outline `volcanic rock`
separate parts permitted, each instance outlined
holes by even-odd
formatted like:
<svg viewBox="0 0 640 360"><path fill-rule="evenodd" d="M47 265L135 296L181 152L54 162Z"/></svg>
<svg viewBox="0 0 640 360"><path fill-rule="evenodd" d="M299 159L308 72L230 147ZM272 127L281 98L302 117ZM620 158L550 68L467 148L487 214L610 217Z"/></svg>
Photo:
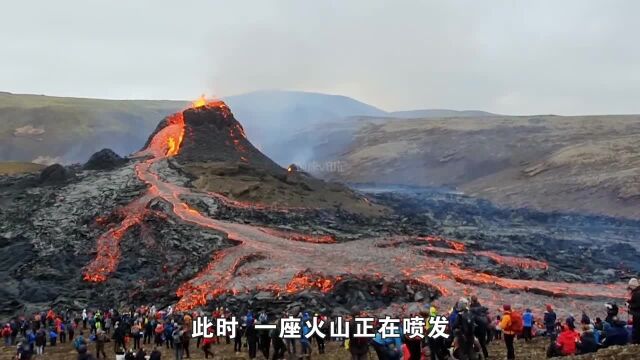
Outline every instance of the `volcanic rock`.
<svg viewBox="0 0 640 360"><path fill-rule="evenodd" d="M183 133L178 142L179 149L171 159L170 163L173 168L192 179L191 186L203 191L219 193L234 200L278 206L342 209L354 213L370 215L379 215L387 211L384 207L371 203L345 186L340 184L325 182L306 173L297 166L294 172L281 167L255 147L246 137L242 125L237 121L229 108L222 102L214 101L204 105L190 108L165 118L149 138L143 150L149 148L157 134L167 127L182 123Z"/></svg>
<svg viewBox="0 0 640 360"><path fill-rule="evenodd" d="M126 162L126 159L120 156L110 149L102 149L92 155L88 161L84 164L83 168L87 170L107 170L114 169L122 165Z"/></svg>
<svg viewBox="0 0 640 360"><path fill-rule="evenodd" d="M69 178L69 174L65 167L59 164L54 164L47 167L41 171L39 179L42 184L46 184L59 183L63 182Z"/></svg>
<svg viewBox="0 0 640 360"><path fill-rule="evenodd" d="M286 171L253 146L246 137L243 127L236 119L228 107L222 102L213 102L203 106L194 107L184 110L181 115L184 126L184 136L181 142L180 150L176 158L181 164L197 162L219 162L251 164L251 167L266 170L273 173L284 174ZM145 147L149 146L154 136L165 127L171 124L173 118L167 117L159 124L146 143Z"/></svg>

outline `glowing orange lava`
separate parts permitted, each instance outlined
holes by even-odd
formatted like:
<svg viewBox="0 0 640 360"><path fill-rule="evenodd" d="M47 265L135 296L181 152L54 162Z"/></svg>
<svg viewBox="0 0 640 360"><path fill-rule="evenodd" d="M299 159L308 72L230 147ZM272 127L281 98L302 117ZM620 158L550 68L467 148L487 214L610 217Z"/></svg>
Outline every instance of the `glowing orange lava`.
<svg viewBox="0 0 640 360"><path fill-rule="evenodd" d="M180 285L176 293L180 299L176 306L177 310L186 310L201 306L221 295L261 290L289 293L311 288L324 292L330 291L336 283L348 276L364 277L377 276L389 281L417 281L437 289L441 293L440 306L450 306L462 295L472 293L496 303L507 301L512 304L526 304L542 307L556 296L562 295L578 297L570 304L554 303L557 308L587 309L591 306L601 307L601 299L622 299L626 297L625 284L604 285L509 279L465 269L462 259L467 256L483 256L498 264L516 268L547 270L549 265L542 261L503 255L488 251L472 252L464 243L433 236L399 240L395 238L385 239L368 238L338 243L333 236L305 234L213 219L188 206L181 197L191 193L190 189L165 181L154 169L153 165L179 153L185 130L183 112L169 116L166 126L155 134L146 148L138 154L140 159L135 165L135 172L138 178L149 186L147 193L122 209L124 217L121 222L108 230L97 239L96 258L83 270L84 279L91 282L104 282L117 268L120 258L120 240L134 226L140 225L150 210L146 207L152 199L159 198L171 204L173 216L185 223L214 230L226 234L236 245L216 252L209 264L190 280ZM229 206L258 209L268 209L259 205L232 201L217 192L198 195L216 197ZM222 101L208 102L203 97L193 104L196 109L203 106L215 106L224 114L231 114ZM244 135L242 127L231 129L233 138L241 148ZM106 225L105 217L96 220L102 225Z"/></svg>
<svg viewBox="0 0 640 360"><path fill-rule="evenodd" d="M202 94L198 99L192 102L191 106L195 108L207 105L207 101L208 102L204 94Z"/></svg>

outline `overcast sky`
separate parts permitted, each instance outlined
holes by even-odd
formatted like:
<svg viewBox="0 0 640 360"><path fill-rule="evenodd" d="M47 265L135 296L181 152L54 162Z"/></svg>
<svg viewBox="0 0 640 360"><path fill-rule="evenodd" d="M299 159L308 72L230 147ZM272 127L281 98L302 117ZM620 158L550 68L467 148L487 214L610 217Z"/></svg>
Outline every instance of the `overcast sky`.
<svg viewBox="0 0 640 360"><path fill-rule="evenodd" d="M287 1L265 0L187 1L165 0L43 1L3 0L0 16L0 91L82 97L165 99L191 99L203 92L223 96L263 89L293 89L346 95L388 110L424 108L480 109L507 114L551 113L563 114L640 113L640 0L512 1L295 0Z"/></svg>

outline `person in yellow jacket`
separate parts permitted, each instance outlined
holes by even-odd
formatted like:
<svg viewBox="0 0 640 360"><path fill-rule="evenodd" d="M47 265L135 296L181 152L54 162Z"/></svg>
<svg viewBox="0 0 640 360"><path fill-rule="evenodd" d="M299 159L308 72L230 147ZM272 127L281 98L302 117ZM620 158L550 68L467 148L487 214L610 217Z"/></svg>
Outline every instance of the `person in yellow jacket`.
<svg viewBox="0 0 640 360"><path fill-rule="evenodd" d="M516 335L514 331L511 330L512 323L511 318L511 307L508 303L503 306L503 316L501 321L498 327L502 330L505 343L507 351L507 360L514 360L515 358L514 340Z"/></svg>

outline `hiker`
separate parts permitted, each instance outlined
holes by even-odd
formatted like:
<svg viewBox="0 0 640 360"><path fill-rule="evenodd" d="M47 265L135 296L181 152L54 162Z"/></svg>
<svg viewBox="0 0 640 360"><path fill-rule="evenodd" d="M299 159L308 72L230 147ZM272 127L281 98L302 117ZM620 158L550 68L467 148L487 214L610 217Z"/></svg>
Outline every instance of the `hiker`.
<svg viewBox="0 0 640 360"><path fill-rule="evenodd" d="M58 335L57 331L53 328L51 328L49 332L50 347L51 346L56 346L56 342L58 337Z"/></svg>
<svg viewBox="0 0 640 360"><path fill-rule="evenodd" d="M471 304L469 305L469 309L472 315L477 326L476 326L474 334L480 344L484 358L488 358L487 342L489 337L490 322L490 318L488 314L488 308L481 305L476 295L471 296Z"/></svg>
<svg viewBox="0 0 640 360"><path fill-rule="evenodd" d="M575 355L577 351L577 344L580 340L580 335L575 331L574 326L573 319L568 318L562 326L562 330L558 336L555 343L550 344L549 348L547 352L547 357L560 356L568 356Z"/></svg>
<svg viewBox="0 0 640 360"><path fill-rule="evenodd" d="M244 330L246 327L246 323L242 321L239 321L236 327L236 335L234 339L234 352L239 355L242 349L242 339L244 335Z"/></svg>
<svg viewBox="0 0 640 360"><path fill-rule="evenodd" d="M82 346L86 346L87 345L87 341L84 339L82 330L80 331L77 338L74 340L73 344L74 350L75 348L77 352Z"/></svg>
<svg viewBox="0 0 640 360"><path fill-rule="evenodd" d="M246 317L246 331L245 333L247 341L248 346L249 358L254 359L257 354L257 340L258 342L257 332L255 328L255 320L251 311L249 311Z"/></svg>
<svg viewBox="0 0 640 360"><path fill-rule="evenodd" d="M182 340L183 332L180 326L176 324L171 336L173 347L175 351L175 359L177 360L181 360L183 355Z"/></svg>
<svg viewBox="0 0 640 360"><path fill-rule="evenodd" d="M27 337L28 346L31 352L33 353L35 350L35 343L36 337L34 332L32 332L34 331L30 329L26 331Z"/></svg>
<svg viewBox="0 0 640 360"><path fill-rule="evenodd" d="M185 328L182 332L182 337L181 341L183 352L184 359L185 358L190 358L190 345L191 333L189 329L188 324L191 324L191 321L187 322L185 322L186 330Z"/></svg>
<svg viewBox="0 0 640 360"><path fill-rule="evenodd" d="M547 303L546 310L544 314L544 324L547 332L547 336L549 337L551 342L554 342L556 337L556 323L557 317L551 305Z"/></svg>
<svg viewBox="0 0 640 360"><path fill-rule="evenodd" d="M310 321L310 317L308 313L309 312L305 312L302 317L300 326L301 328L301 335L300 339L301 347L301 351L302 357L311 358L311 346L309 336L311 329L306 323Z"/></svg>
<svg viewBox="0 0 640 360"><path fill-rule="evenodd" d="M33 355L33 351L25 344L22 344L20 341L17 345L16 359L21 360L31 360Z"/></svg>
<svg viewBox="0 0 640 360"><path fill-rule="evenodd" d="M68 326L67 325L68 338L71 343L74 339L75 331L75 327L77 326L74 322L70 322Z"/></svg>
<svg viewBox="0 0 640 360"><path fill-rule="evenodd" d="M149 360L161 360L161 353L158 348L159 347L155 346L153 351L152 351L150 355Z"/></svg>
<svg viewBox="0 0 640 360"><path fill-rule="evenodd" d="M109 317L105 317L104 322L104 330L107 335L111 334L110 333L112 322L112 320L110 316Z"/></svg>
<svg viewBox="0 0 640 360"><path fill-rule="evenodd" d="M605 322L609 323L611 325L613 324L614 318L617 318L619 312L619 308L618 307L615 303L607 303L605 304L607 311L607 315L605 319Z"/></svg>
<svg viewBox="0 0 640 360"><path fill-rule="evenodd" d="M500 340L502 337L502 331L499 326L499 325L501 321L501 316L499 315L497 315L495 320L493 324L494 336L494 340Z"/></svg>
<svg viewBox="0 0 640 360"><path fill-rule="evenodd" d="M530 309L527 308L524 313L522 317L523 317L523 336L525 340L525 342L527 342L531 341L532 337L532 330L534 323L534 318L532 313Z"/></svg>
<svg viewBox="0 0 640 360"><path fill-rule="evenodd" d="M267 329L261 329L259 332L259 341L260 349L265 359L269 359L270 347L271 344L269 330ZM259 323L263 325L268 324L268 317L264 309L260 314L258 318Z"/></svg>
<svg viewBox="0 0 640 360"><path fill-rule="evenodd" d="M154 336L154 343L156 347L161 347L164 341L163 339L164 333L164 327L162 323L158 323L154 331L155 335Z"/></svg>
<svg viewBox="0 0 640 360"><path fill-rule="evenodd" d="M9 323L7 323L3 328L1 332L1 334L4 340L4 345L8 347L9 346L11 346L11 328Z"/></svg>
<svg viewBox="0 0 640 360"><path fill-rule="evenodd" d="M377 355L379 360L399 360L402 356L403 352L402 343L398 332L398 337L391 338L387 337L383 338L380 331L376 331L371 343ZM365 347L367 352L362 359L367 357L369 338L354 337L349 340L350 351L355 344L359 347ZM351 328L355 330L355 327Z"/></svg>
<svg viewBox="0 0 640 360"><path fill-rule="evenodd" d="M629 335L625 327L625 323L617 319L617 317L613 317L611 320L612 324L605 322L604 331L605 337L602 342L602 347L607 347L615 345L627 345L629 341Z"/></svg>
<svg viewBox="0 0 640 360"><path fill-rule="evenodd" d="M146 360L146 357L147 355L143 348L139 348L135 355L135 360Z"/></svg>
<svg viewBox="0 0 640 360"><path fill-rule="evenodd" d="M210 358L209 357L210 354L213 359L214 355L215 354L211 351L212 345L214 341L213 337L209 337L211 338L204 338L202 342L202 349L204 353L206 359ZM236 333L236 335L236 340L238 337ZM238 352L235 353L238 354Z"/></svg>
<svg viewBox="0 0 640 360"><path fill-rule="evenodd" d="M154 327L155 322L150 320L147 318L145 322L144 328L143 343L144 345L151 344L155 326Z"/></svg>
<svg viewBox="0 0 640 360"><path fill-rule="evenodd" d="M522 322L522 318L520 314L512 310L510 304L504 304L503 307L503 316L499 326L503 330L505 344L507 351L507 360L515 360L514 340L517 334L521 333L523 324Z"/></svg>
<svg viewBox="0 0 640 360"><path fill-rule="evenodd" d="M276 322L276 329L271 330L270 335L273 346L274 351L272 356L272 360L282 359L287 350L284 340L279 336L280 332L280 322Z"/></svg>
<svg viewBox="0 0 640 360"><path fill-rule="evenodd" d="M325 353L325 338L323 338L319 333L315 333L317 334L314 334L314 338L316 341L318 347L318 351L320 355ZM320 326L320 331L324 334L329 334L329 321L325 315L319 317L319 321L321 322L322 326ZM318 314L315 315L318 316Z"/></svg>
<svg viewBox="0 0 640 360"><path fill-rule="evenodd" d="M87 314L87 310L85 309L83 309L82 314L83 329L86 330L87 324L88 315Z"/></svg>
<svg viewBox="0 0 640 360"><path fill-rule="evenodd" d="M431 337L427 337L428 346L430 354L430 360L441 360L445 359L448 355L446 355L447 351L445 343L445 339L442 337L435 338ZM429 322L429 318L436 318L438 315L436 307L430 305L428 317L426 320L426 329L428 334L431 327L432 326Z"/></svg>
<svg viewBox="0 0 640 360"><path fill-rule="evenodd" d="M468 300L465 298L461 298L457 303L457 315L454 323L452 327L454 334L454 355L457 359L464 360L473 360L478 359L474 350L475 340L475 333L477 325L473 315L468 309Z"/></svg>
<svg viewBox="0 0 640 360"><path fill-rule="evenodd" d="M109 339L107 335L104 330L98 330L96 337L96 357L99 358L101 353L104 359L108 358L107 357L104 348L105 350L105 343L109 341Z"/></svg>
<svg viewBox="0 0 640 360"><path fill-rule="evenodd" d="M134 354L133 349L130 349L130 350L126 352L126 354L124 358L124 360L136 360L135 357L135 352Z"/></svg>
<svg viewBox="0 0 640 360"><path fill-rule="evenodd" d="M114 341L114 350L120 348L120 347L124 348L125 346L125 332L124 325L122 325L118 322L116 322L114 326L114 332L112 338Z"/></svg>
<svg viewBox="0 0 640 360"><path fill-rule="evenodd" d="M640 286L639 282L637 278L632 278L629 282L629 288L631 291L631 296L628 302L629 314L631 314L633 318L632 321L633 328L632 329L632 344L640 344Z"/></svg>
<svg viewBox="0 0 640 360"><path fill-rule="evenodd" d="M351 331L349 335L349 351L351 355L351 360L367 360L369 352L369 339L361 337L354 337L354 331ZM354 319L360 315L360 309L355 305L352 310L352 319ZM348 325L352 329L356 329L355 321L354 320ZM376 348L375 343L374 345L374 351ZM379 339L383 341L388 339ZM401 349L397 349L399 353ZM378 335L379 331L375 334Z"/></svg>
<svg viewBox="0 0 640 360"><path fill-rule="evenodd" d="M137 321L131 328L131 329L130 333L133 338L133 349L135 350L139 348L140 348L141 328L140 324Z"/></svg>
<svg viewBox="0 0 640 360"><path fill-rule="evenodd" d="M595 353L598 349L599 345L598 344L598 340L595 333L594 326L590 324L584 324L583 327L583 331L580 337L580 341L577 345L579 355L580 354Z"/></svg>
<svg viewBox="0 0 640 360"><path fill-rule="evenodd" d="M41 355L44 353L44 349L46 345L46 333L43 326L36 332L35 343L36 349L36 353L37 355Z"/></svg>
<svg viewBox="0 0 640 360"><path fill-rule="evenodd" d="M66 326L64 322L61 322L58 328L60 343L66 343Z"/></svg>
<svg viewBox="0 0 640 360"><path fill-rule="evenodd" d="M165 344L167 349L171 348L172 350L174 347L174 343L172 337L172 336L174 329L172 322L168 322L164 327L164 334Z"/></svg>
<svg viewBox="0 0 640 360"><path fill-rule="evenodd" d="M95 360L95 357L88 352L87 346L83 344L79 349L78 347L78 353L77 360Z"/></svg>

